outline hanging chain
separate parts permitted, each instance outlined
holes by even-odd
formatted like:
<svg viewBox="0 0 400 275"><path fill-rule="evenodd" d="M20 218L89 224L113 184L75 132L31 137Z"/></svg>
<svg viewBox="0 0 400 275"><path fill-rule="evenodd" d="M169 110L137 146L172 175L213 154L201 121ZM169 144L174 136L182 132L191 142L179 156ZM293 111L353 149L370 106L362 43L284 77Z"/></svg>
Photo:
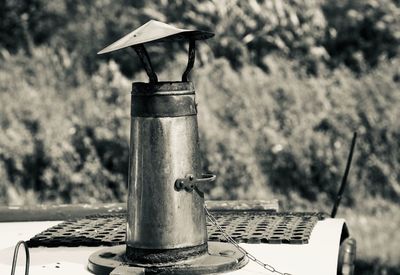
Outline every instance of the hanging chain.
<svg viewBox="0 0 400 275"><path fill-rule="evenodd" d="M264 263L248 252L243 248L227 233L224 230L218 223L214 216L210 213L206 206L204 205L205 212L207 216L213 225L217 227L218 229L223 235L227 240L227 241L233 245L242 253L248 258L272 273L276 273L282 275L292 275L288 273L283 273L277 270L272 266L268 264Z"/></svg>

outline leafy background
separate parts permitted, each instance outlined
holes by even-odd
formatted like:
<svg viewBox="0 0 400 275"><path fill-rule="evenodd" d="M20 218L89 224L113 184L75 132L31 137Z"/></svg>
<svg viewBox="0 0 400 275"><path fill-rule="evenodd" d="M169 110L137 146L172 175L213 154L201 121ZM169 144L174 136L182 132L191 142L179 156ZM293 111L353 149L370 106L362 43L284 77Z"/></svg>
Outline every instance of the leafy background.
<svg viewBox="0 0 400 275"><path fill-rule="evenodd" d="M282 209L330 211L344 168L353 131L357 131L359 136L347 190L338 216L346 218L352 233L358 240L357 274L400 274L399 234L400 164L400 64L399 52L400 32L400 3L396 0L350 0L272 1L254 0L182 1L155 0L147 1L75 0L43 1L3 0L0 17L0 203L7 205L49 203L90 203L124 201L126 196L129 137L130 86L132 81L147 81L137 58L129 49L102 56L95 55L102 48L151 19L167 22L182 27L214 31L217 35L207 42L197 43L197 60L192 76L197 92L202 159L204 171L214 171L219 179L207 192L207 199L280 199ZM152 44L148 49L160 78L164 80L178 80L184 69L187 56L185 43Z"/></svg>

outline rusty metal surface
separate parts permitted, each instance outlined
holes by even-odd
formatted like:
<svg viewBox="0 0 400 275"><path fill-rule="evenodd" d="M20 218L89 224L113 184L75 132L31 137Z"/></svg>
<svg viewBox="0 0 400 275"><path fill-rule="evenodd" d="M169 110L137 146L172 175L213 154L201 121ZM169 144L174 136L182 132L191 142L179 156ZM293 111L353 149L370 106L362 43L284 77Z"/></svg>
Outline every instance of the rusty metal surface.
<svg viewBox="0 0 400 275"><path fill-rule="evenodd" d="M135 108L131 112L132 115L138 117L174 117L196 115L197 111L195 99L194 95L181 95L159 96L132 96L132 104Z"/></svg>
<svg viewBox="0 0 400 275"><path fill-rule="evenodd" d="M174 260L156 263L144 263L135 261L133 262L128 260L125 255L125 245L104 248L92 254L89 259L88 268L92 273L99 275L105 275L112 274L116 275L149 274L174 274L179 275L194 274L214 274L237 270L241 268L248 263L248 259L231 244L227 243L209 242L207 252L195 257L190 257L186 259Z"/></svg>
<svg viewBox="0 0 400 275"><path fill-rule="evenodd" d="M155 94L155 93L161 95L161 94L174 95L175 93L180 94L184 92L188 94L193 94L195 90L192 82L165 81L165 82L150 83L140 82L136 82L132 83L132 94L143 95L143 96Z"/></svg>
<svg viewBox="0 0 400 275"><path fill-rule="evenodd" d="M164 83L133 84L131 120L130 159L128 192L127 225L127 247L134 249L172 249L198 246L206 243L207 239L204 205L204 194L198 191L194 192L178 191L175 187L176 180L190 174L197 178L201 176L201 169L197 117L195 111L194 89L191 83L172 84L168 82ZM137 99L143 99L136 104ZM145 111L142 106L146 106Z"/></svg>
<svg viewBox="0 0 400 275"><path fill-rule="evenodd" d="M290 212L260 211L247 211L241 210L237 211L215 210L210 211L215 217L222 228L238 242L245 243L265 243L278 244L282 243L297 244L303 244L308 242L311 233L316 223L320 220L324 219L324 214L316 212L298 212L294 213ZM66 246L111 246L125 243L126 231L126 218L125 214L115 213L94 216L65 222L48 229L32 238L27 244L31 247L43 246L47 247ZM208 240L224 242L226 241L222 234L212 224L207 222Z"/></svg>
<svg viewBox="0 0 400 275"><path fill-rule="evenodd" d="M172 117L196 115L197 111L195 99L195 92L191 82L180 83L174 82L142 83L132 83L131 117Z"/></svg>
<svg viewBox="0 0 400 275"><path fill-rule="evenodd" d="M128 229L127 233L128 245L136 248L161 249L201 245L207 240L205 220L205 214L203 209L204 199L198 192L175 191L175 180L188 174L201 175L201 168L199 156L199 144L197 132L197 116L184 116L182 117L150 118L132 117L131 124L131 142L128 205Z"/></svg>
<svg viewBox="0 0 400 275"><path fill-rule="evenodd" d="M182 260L201 255L207 252L208 245L205 243L198 246L173 249L147 249L133 248L128 245L125 249L126 251L125 256L130 262L134 262L144 264L163 264L167 262L170 262Z"/></svg>
<svg viewBox="0 0 400 275"><path fill-rule="evenodd" d="M159 42L168 40L177 41L185 39L198 40L202 40L210 38L215 35L211 32L196 30L181 29L168 24L154 20L147 21L147 23L116 41L110 45L98 52L98 54L101 54L110 52L136 45L141 44L153 42Z"/></svg>

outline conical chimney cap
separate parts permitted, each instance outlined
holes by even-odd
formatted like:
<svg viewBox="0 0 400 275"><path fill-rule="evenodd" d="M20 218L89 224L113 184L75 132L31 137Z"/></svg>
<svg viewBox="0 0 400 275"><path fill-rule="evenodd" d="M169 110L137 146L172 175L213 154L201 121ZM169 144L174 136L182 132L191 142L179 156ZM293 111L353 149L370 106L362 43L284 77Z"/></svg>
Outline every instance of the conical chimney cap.
<svg viewBox="0 0 400 275"><path fill-rule="evenodd" d="M147 23L116 41L110 45L98 52L98 54L101 54L110 52L136 45L141 44L158 41L173 41L185 39L204 40L212 37L214 34L210 32L205 31L182 29L155 20L151 20L147 22Z"/></svg>

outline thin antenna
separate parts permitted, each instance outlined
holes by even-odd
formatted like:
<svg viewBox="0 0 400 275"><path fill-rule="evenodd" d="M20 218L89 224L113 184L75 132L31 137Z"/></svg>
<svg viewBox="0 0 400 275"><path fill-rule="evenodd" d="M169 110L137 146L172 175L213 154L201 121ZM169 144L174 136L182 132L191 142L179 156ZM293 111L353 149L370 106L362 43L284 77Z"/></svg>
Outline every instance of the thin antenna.
<svg viewBox="0 0 400 275"><path fill-rule="evenodd" d="M338 192L331 214L331 218L335 217L344 192L345 188L347 184L347 179L351 164L354 150L356 142L357 136L357 132L354 132L351 146L349 155L348 157L344 175L343 176L339 191Z"/></svg>

